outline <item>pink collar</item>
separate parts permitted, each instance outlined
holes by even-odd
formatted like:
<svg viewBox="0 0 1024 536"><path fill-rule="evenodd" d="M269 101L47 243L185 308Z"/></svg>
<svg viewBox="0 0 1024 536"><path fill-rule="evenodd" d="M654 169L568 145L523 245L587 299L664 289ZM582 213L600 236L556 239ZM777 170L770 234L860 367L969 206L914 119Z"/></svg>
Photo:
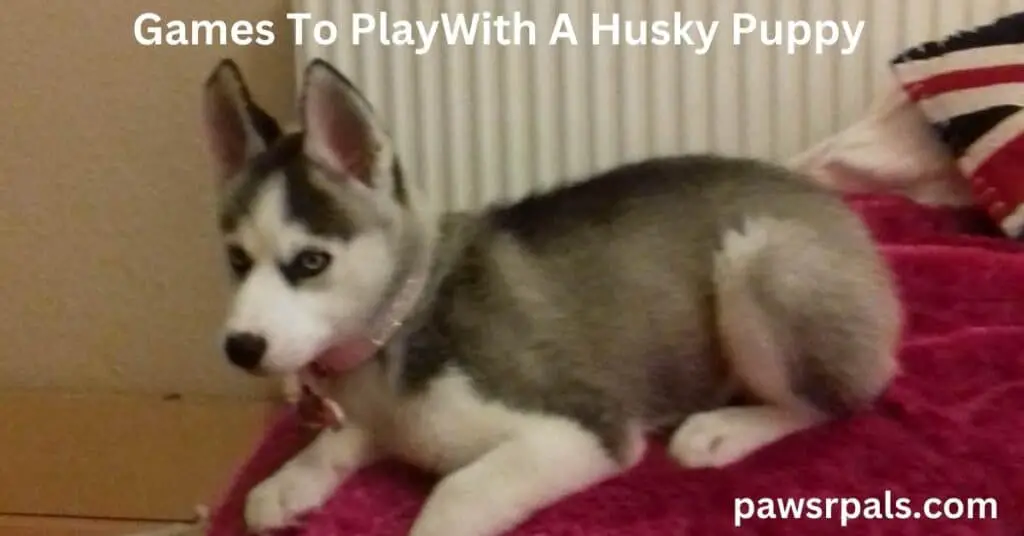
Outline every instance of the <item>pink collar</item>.
<svg viewBox="0 0 1024 536"><path fill-rule="evenodd" d="M299 414L308 424L318 427L340 428L344 421L344 413L341 408L328 394L322 384L324 380L345 374L372 359L392 338L410 316L422 293L429 275L431 258L428 247L423 246L423 251L409 269L403 283L384 303L371 318L364 333L347 341L331 346L301 372L302 395L298 403Z"/></svg>

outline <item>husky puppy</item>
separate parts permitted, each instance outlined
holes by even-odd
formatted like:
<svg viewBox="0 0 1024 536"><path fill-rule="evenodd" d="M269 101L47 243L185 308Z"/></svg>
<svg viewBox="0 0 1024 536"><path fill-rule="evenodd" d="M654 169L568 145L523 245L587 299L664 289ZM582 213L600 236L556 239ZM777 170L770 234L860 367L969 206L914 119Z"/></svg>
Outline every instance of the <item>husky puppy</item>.
<svg viewBox="0 0 1024 536"><path fill-rule="evenodd" d="M432 211L403 171L390 136L357 88L327 63L316 59L305 70L298 131L286 133L254 102L235 63L225 60L214 69L205 86L205 123L221 192L220 226L237 289L226 324L223 348L229 361L254 374L296 374L314 370L347 417L342 427L331 427L249 494L244 517L254 531L286 526L320 505L355 471L384 457L398 458L441 477L410 530L413 536L497 536L568 496L630 469L644 454L648 431L667 430L669 452L686 467L721 467L787 435L870 406L896 373L895 354L903 318L893 281L862 222L838 199L782 168L753 160L705 155L655 159L623 165L586 180L474 213L442 214Z"/></svg>

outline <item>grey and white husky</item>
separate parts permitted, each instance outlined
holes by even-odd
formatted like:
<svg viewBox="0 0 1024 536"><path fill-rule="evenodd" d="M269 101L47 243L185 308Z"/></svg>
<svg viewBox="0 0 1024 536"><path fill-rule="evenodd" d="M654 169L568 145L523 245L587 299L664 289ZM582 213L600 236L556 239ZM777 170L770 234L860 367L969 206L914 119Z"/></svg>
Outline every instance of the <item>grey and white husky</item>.
<svg viewBox="0 0 1024 536"><path fill-rule="evenodd" d="M413 536L497 536L568 496L630 469L642 458L650 431L668 431L668 451L686 467L723 467L793 432L870 406L897 373L895 355L903 319L893 280L861 221L838 199L782 168L755 160L706 155L653 159L620 166L583 181L473 213L441 214L431 209L402 168L390 135L356 87L324 60L307 65L300 103L300 129L287 133L254 102L235 63L225 59L205 84L205 123L221 191L220 227L238 289L225 325L224 350L231 363L257 374L290 374L313 370L347 416L343 426L324 428L315 440L249 494L244 516L253 530L286 526L323 503L352 472L386 456L438 473L440 478L411 529Z"/></svg>

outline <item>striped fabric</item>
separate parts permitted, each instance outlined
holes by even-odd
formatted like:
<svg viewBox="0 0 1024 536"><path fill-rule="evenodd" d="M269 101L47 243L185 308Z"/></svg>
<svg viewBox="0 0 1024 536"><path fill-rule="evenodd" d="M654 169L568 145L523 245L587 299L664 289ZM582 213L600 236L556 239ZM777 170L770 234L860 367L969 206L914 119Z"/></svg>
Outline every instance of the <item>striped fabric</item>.
<svg viewBox="0 0 1024 536"><path fill-rule="evenodd" d="M1024 11L1004 17L988 25L922 44L895 57L891 63L894 73L911 99L916 102L941 139L955 156L963 173L970 181L975 201L982 206L1009 236L1024 239Z"/></svg>

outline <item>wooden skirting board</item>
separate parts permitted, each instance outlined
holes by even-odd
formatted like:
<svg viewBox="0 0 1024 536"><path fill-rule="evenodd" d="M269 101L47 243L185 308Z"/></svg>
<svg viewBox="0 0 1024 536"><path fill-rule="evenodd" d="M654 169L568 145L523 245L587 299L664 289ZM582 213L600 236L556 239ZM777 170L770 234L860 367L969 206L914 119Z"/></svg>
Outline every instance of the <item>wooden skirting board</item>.
<svg viewBox="0 0 1024 536"><path fill-rule="evenodd" d="M160 530L164 525L151 522L121 521L79 518L70 518L27 516L16 516L0 515L0 535L5 536L127 536L143 532Z"/></svg>
<svg viewBox="0 0 1024 536"><path fill-rule="evenodd" d="M82 395L47 392L0 392L0 528L3 534L37 534L26 528L17 533L15 525L33 526L32 516L159 521L190 521L196 516L196 506L212 504L258 439L273 408L271 402L214 399L166 398L128 395ZM51 520L54 532L62 524L83 522Z"/></svg>

